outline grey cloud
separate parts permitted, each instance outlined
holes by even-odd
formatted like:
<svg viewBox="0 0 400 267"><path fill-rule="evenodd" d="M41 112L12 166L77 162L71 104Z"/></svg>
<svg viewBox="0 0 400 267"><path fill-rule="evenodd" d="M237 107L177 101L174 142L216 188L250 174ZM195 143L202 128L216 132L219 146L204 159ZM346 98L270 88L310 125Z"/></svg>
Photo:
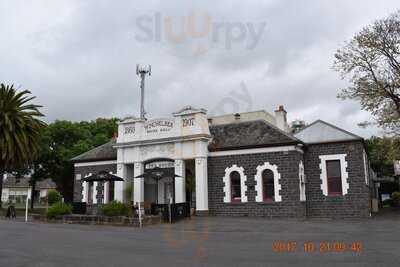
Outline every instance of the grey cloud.
<svg viewBox="0 0 400 267"><path fill-rule="evenodd" d="M9 0L0 2L0 30L1 34L0 55L2 66L0 70L0 80L28 88L38 97L37 101L44 105L48 122L57 119L86 120L113 116L122 117L129 114L137 114L139 110L139 98L138 79L135 73L135 65L139 63L152 64L154 74L147 80L146 109L151 116L167 116L188 103L214 111L228 111L231 106L245 112L250 105L240 95L243 82L248 90L252 109L266 109L271 112L281 103L288 109L290 119L302 118L309 122L318 118L324 119L364 136L380 133L376 128L360 129L356 125L359 121L372 119L368 113L360 111L358 103L350 101L344 102L336 98L339 89L347 83L340 80L339 75L331 70L333 54L337 48L365 25L394 11L400 4L396 0L379 1L293 1L248 1L244 2L220 1L203 1L195 3L187 1L118 1L112 4L108 1L44 1L26 2ZM137 40L136 35L141 33L136 23L138 17L159 14L164 18L169 16L178 27L182 16L188 17L193 12L200 15L195 25L201 27L204 14L208 14L214 23L241 24L253 23L255 29L262 23L266 23L265 30L254 48L247 49L248 42L232 42L229 50L225 41L226 35L219 36L221 41L213 42L211 33L207 38L189 38L181 44L164 39L145 42ZM234 97L239 104L218 109L219 105ZM239 92L239 97L231 92Z"/></svg>

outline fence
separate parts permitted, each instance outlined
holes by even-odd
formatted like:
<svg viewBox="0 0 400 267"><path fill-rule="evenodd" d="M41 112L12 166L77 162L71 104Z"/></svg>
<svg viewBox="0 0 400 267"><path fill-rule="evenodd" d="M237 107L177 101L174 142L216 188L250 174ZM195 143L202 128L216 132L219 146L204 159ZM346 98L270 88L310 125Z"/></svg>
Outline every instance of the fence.
<svg viewBox="0 0 400 267"><path fill-rule="evenodd" d="M182 219L190 217L190 204L188 203L177 203L173 204L152 204L151 211L151 213L155 215L161 213L164 221L173 223Z"/></svg>

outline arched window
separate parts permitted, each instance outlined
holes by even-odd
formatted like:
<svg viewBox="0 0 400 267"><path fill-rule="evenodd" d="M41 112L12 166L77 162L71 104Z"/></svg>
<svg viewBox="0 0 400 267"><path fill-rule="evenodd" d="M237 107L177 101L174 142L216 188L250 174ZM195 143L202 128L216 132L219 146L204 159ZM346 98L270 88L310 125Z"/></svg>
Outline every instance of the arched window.
<svg viewBox="0 0 400 267"><path fill-rule="evenodd" d="M224 197L223 201L226 203L237 202L244 203L248 202L248 198L246 194L247 188L246 181L247 183L247 177L244 173L244 167L239 167L235 164L225 169L225 174L223 178L224 188L223 186Z"/></svg>
<svg viewBox="0 0 400 267"><path fill-rule="evenodd" d="M233 171L230 175L231 187L231 198L232 202L241 202L241 184L240 175L237 171Z"/></svg>
<svg viewBox="0 0 400 267"><path fill-rule="evenodd" d="M281 175L278 170L278 166L271 164L268 162L263 162L265 163L256 167L257 171L255 177L256 186L255 184L256 196L256 202L282 202L282 197L280 192L282 188L280 182Z"/></svg>
<svg viewBox="0 0 400 267"><path fill-rule="evenodd" d="M269 169L265 169L262 173L263 199L265 201L273 201L274 199L275 192L274 187L274 173Z"/></svg>

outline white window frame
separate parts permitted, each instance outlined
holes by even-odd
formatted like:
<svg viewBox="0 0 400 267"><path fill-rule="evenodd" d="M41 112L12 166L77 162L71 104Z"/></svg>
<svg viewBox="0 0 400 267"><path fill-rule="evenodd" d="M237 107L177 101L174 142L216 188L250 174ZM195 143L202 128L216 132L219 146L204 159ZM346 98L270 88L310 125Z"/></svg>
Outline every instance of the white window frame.
<svg viewBox="0 0 400 267"><path fill-rule="evenodd" d="M323 155L319 156L320 162L320 172L321 170L320 178L322 182L321 185L321 189L324 195L328 197L328 189L327 176L326 161L335 160L340 160L341 171L342 193L343 196L347 194L349 189L348 174L347 170L348 164L346 160L347 154L335 154L333 155Z"/></svg>
<svg viewBox="0 0 400 267"><path fill-rule="evenodd" d="M278 167L277 165L273 165L268 162L264 162L264 164L257 167L257 172L255 176L256 186L255 185L256 193L256 202L264 202L263 195L263 188L262 175L263 171L268 169L272 171L274 176L274 202L281 202L282 198L280 194L281 189L280 180L281 176L279 172L278 171Z"/></svg>
<svg viewBox="0 0 400 267"><path fill-rule="evenodd" d="M235 164L230 167L225 169L225 175L223 178L224 186L223 190L225 194L224 199L224 203L230 203L232 202L231 193L231 179L230 174L235 171L239 173L240 177L241 189L241 202L239 203L244 203L248 202L248 199L246 195L247 189L247 185L244 183L247 181L247 177L244 173L244 169L243 167L239 167Z"/></svg>
<svg viewBox="0 0 400 267"><path fill-rule="evenodd" d="M300 201L306 201L306 195L305 182L306 184L305 170L304 166L303 161L300 161L299 164L299 183Z"/></svg>

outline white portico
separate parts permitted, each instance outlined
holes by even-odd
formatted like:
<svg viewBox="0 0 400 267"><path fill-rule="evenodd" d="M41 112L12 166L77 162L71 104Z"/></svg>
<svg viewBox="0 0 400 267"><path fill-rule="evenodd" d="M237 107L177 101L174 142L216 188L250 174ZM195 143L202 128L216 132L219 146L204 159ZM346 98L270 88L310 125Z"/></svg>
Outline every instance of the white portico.
<svg viewBox="0 0 400 267"><path fill-rule="evenodd" d="M205 109L195 109L191 107L186 107L178 112L174 113L172 118L146 120L140 119L128 118L119 123L117 141L115 147L117 150L117 175L125 180L124 182L116 182L114 187L116 200L127 202L132 199L124 199L124 189L134 180L133 203L144 202L145 198L145 178L134 178L144 173L145 169L149 162L158 167L167 161L172 164L168 167L173 167L176 175L173 186L175 202L180 203L186 202L186 179L185 175L186 171L185 162L188 160L194 160L196 206L196 210L201 211L208 211L207 159L208 155L208 144L211 138ZM169 191L163 188L168 185L165 181L159 180L157 187L161 189L156 193L157 202L164 202Z"/></svg>

